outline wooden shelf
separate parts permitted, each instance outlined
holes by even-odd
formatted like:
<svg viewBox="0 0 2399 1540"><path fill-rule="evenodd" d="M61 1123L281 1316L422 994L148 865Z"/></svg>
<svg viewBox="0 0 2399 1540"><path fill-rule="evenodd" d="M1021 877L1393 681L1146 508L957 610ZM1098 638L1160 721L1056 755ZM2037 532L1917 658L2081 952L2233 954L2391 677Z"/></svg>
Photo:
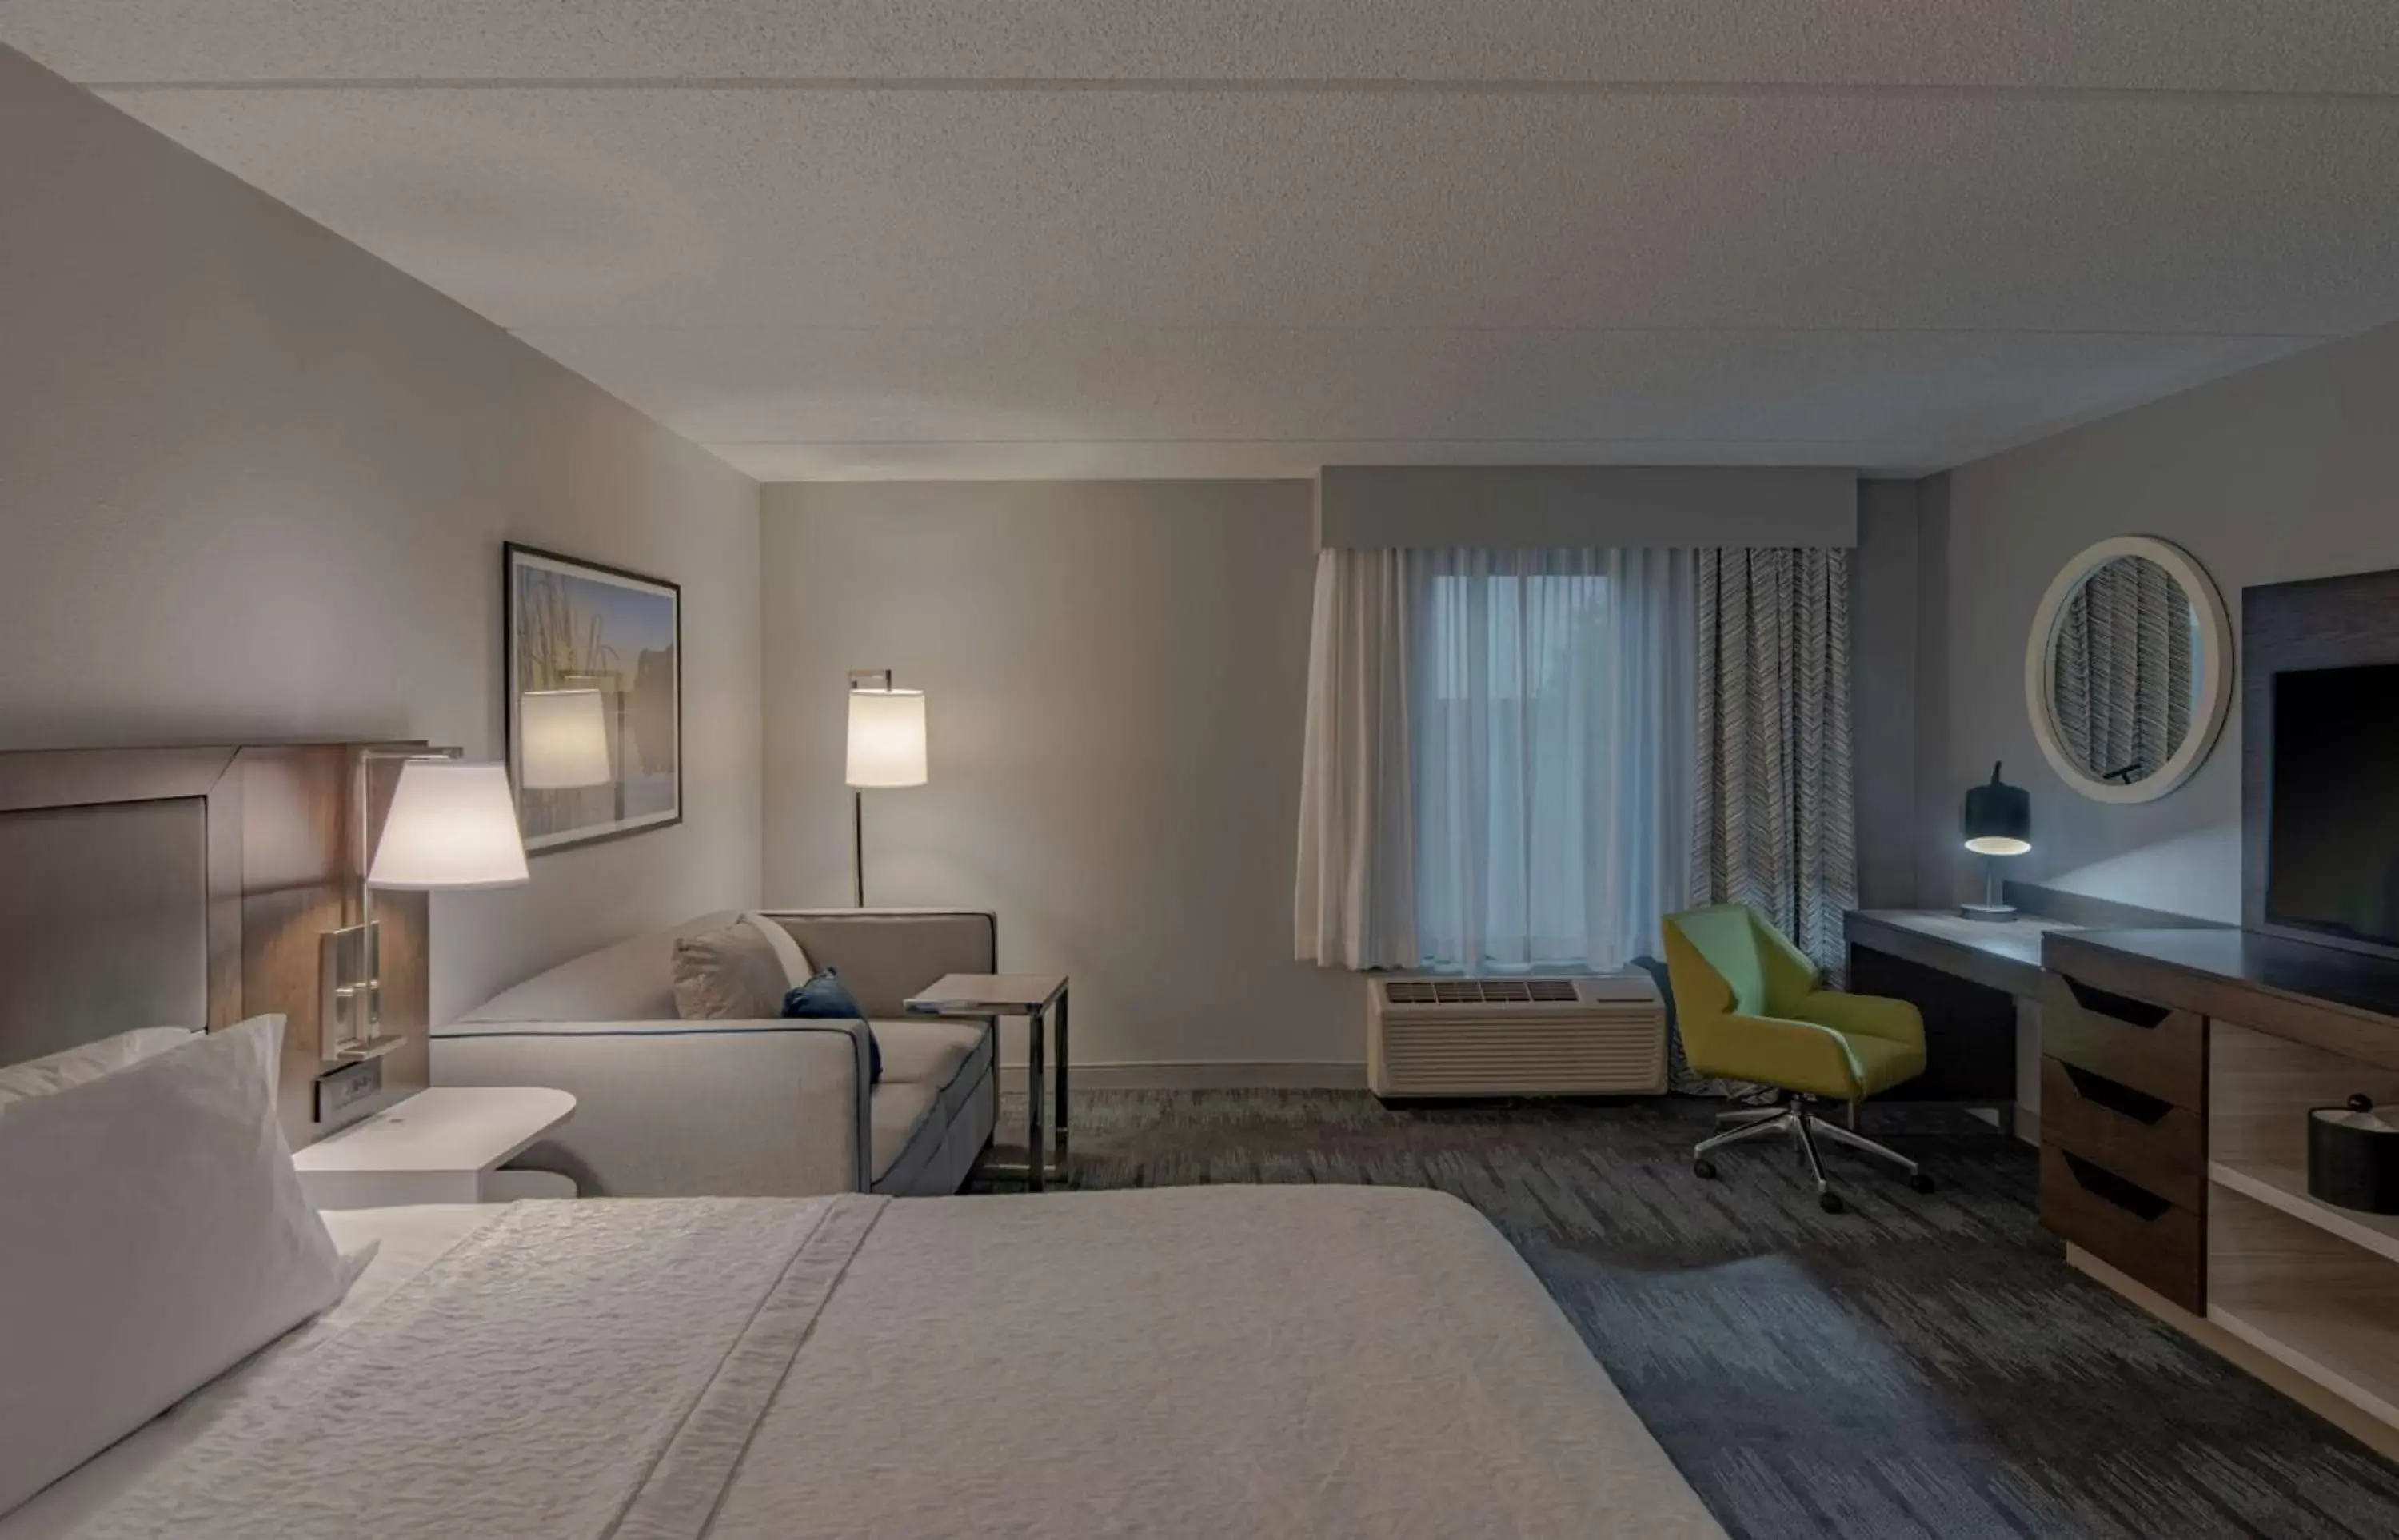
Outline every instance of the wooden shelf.
<svg viewBox="0 0 2399 1540"><path fill-rule="evenodd" d="M2399 1425L2399 1336L2385 1312L2336 1296L2318 1296L2301 1304L2281 1304L2248 1299L2209 1304L2205 1318L2303 1377L2387 1424Z"/></svg>
<svg viewBox="0 0 2399 1540"><path fill-rule="evenodd" d="M2207 1320L2311 1384L2387 1425L2399 1427L2399 1223L2338 1210L2307 1197L2296 1171L2263 1164L2211 1163Z"/></svg>
<svg viewBox="0 0 2399 1540"><path fill-rule="evenodd" d="M2214 1182L2390 1260L2399 1263L2399 1217L2359 1212L2325 1204L2307 1195L2304 1172L2293 1169L2255 1161L2236 1165L2216 1159L2209 1164L2209 1177Z"/></svg>

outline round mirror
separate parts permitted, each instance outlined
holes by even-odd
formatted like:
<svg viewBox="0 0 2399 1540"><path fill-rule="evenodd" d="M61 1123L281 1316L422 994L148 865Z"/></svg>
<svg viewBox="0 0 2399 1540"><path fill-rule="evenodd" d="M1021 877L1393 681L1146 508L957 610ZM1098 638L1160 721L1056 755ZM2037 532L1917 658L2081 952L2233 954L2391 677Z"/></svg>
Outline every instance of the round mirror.
<svg viewBox="0 0 2399 1540"><path fill-rule="evenodd" d="M2202 763L2227 714L2231 675L2229 627L2221 598L2202 569L2186 553L2163 540L2135 536L2105 540L2076 556L2052 583L2036 619L2026 648L2026 704L2041 748L2053 767L2073 788L2094 800L2127 803L2152 800L2175 789Z"/></svg>

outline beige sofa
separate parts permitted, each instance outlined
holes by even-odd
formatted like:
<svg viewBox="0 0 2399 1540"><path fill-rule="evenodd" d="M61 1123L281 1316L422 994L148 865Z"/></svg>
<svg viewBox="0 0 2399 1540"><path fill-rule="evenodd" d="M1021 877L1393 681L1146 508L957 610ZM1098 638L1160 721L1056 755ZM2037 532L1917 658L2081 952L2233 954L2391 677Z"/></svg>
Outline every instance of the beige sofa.
<svg viewBox="0 0 2399 1540"><path fill-rule="evenodd" d="M833 966L873 1020L885 1074L870 1090L867 1044L856 1023L814 1020L685 1021L679 1018L671 986L675 939L735 922L733 911L704 915L586 954L509 990L431 1035L431 1081L440 1086L538 1085L566 1089L578 1099L574 1116L511 1164L570 1176L585 1196L799 1196L847 1191L915 1196L956 1193L990 1139L996 1115L996 1023L906 1018L901 1003L947 973L996 971L996 923L989 913L915 910L766 911L794 936L816 967Z"/></svg>

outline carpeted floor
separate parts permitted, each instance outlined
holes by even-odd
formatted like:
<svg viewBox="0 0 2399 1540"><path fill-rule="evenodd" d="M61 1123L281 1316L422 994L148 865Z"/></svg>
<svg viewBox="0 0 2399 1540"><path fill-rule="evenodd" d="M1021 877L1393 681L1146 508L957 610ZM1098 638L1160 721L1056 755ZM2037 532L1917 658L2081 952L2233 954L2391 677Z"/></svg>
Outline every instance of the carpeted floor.
<svg viewBox="0 0 2399 1540"><path fill-rule="evenodd" d="M1231 1182L1342 1182L1433 1186L1472 1202L1517 1246L1666 1451L1728 1529L1739 1536L2399 1536L2399 1469L2072 1271L2037 1221L2032 1154L1961 1114L1869 1111L1865 1130L1925 1163L1942 1185L1927 1196L1851 1156L1828 1155L1852 1211L1824 1215L1782 1141L1726 1152L1715 1183L1692 1176L1686 1151L1718 1105L1687 1101L1389 1111L1362 1092L1091 1092L1073 1105L1075 1186L1105 1188ZM1022 1098L1011 1098L1003 1128L1023 1128Z"/></svg>

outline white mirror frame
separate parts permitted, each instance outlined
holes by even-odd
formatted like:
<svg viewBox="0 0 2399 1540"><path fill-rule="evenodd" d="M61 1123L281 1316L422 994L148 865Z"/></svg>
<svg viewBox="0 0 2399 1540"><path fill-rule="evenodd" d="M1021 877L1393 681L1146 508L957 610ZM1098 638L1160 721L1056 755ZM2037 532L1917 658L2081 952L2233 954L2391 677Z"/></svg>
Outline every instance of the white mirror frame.
<svg viewBox="0 0 2399 1540"><path fill-rule="evenodd" d="M2050 585L2036 615L2026 646L2025 682L2027 710L2042 752L2058 776L2081 795L2103 804L2135 804L2160 799L2183 784L2205 761L2228 717L2233 682L2233 648L2228 615L2219 592L2203 568L2183 549L2166 541L2149 536L2119 536L2092 545L2067 562ZM2102 564L2126 556L2145 559L2165 569L2191 601L2199 619L2204 685L2189 731L2177 750L2155 774L2131 784L2100 779L2069 756L2052 708L2052 648L2062 612L2082 582Z"/></svg>

